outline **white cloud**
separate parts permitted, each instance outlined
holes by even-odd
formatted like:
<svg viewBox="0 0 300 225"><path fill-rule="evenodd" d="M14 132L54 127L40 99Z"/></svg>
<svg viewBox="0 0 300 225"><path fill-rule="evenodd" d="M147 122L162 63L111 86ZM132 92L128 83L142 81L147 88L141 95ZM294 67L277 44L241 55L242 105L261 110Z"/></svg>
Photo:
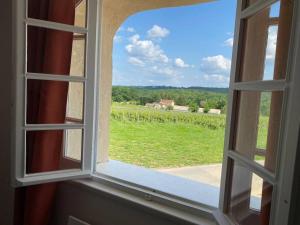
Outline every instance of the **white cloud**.
<svg viewBox="0 0 300 225"><path fill-rule="evenodd" d="M131 57L135 57L143 61L166 63L170 62L169 61L169 59L160 46L155 44L150 40L140 40L140 36L136 34L129 39L131 43L126 46L125 48L128 53Z"/></svg>
<svg viewBox="0 0 300 225"><path fill-rule="evenodd" d="M129 56L128 61L131 65L141 67L144 72L149 73L155 75L162 75L170 79L175 79L178 73L175 68L173 62L165 53L159 44L155 44L152 40L142 40L137 33L129 38L129 44L124 47ZM186 66L186 65L183 61L183 65Z"/></svg>
<svg viewBox="0 0 300 225"><path fill-rule="evenodd" d="M150 68L150 72L163 75L171 76L175 76L177 74L175 70L170 67L165 67L153 66Z"/></svg>
<svg viewBox="0 0 300 225"><path fill-rule="evenodd" d="M191 66L187 64L180 58L176 58L175 61L175 66L179 67L180 68L186 68L191 67Z"/></svg>
<svg viewBox="0 0 300 225"><path fill-rule="evenodd" d="M228 39L224 41L224 45L229 47L233 47L234 41L234 39L232 38L228 38Z"/></svg>
<svg viewBox="0 0 300 225"><path fill-rule="evenodd" d="M141 37L137 34L134 35L129 38L130 43L131 42L132 43L136 43L140 38Z"/></svg>
<svg viewBox="0 0 300 225"><path fill-rule="evenodd" d="M211 75L206 74L203 76L206 81L210 81L224 83L228 83L229 81L229 77L223 75L217 74L209 74Z"/></svg>
<svg viewBox="0 0 300 225"><path fill-rule="evenodd" d="M135 31L136 30L132 27L128 27L127 30L127 32L134 33Z"/></svg>
<svg viewBox="0 0 300 225"><path fill-rule="evenodd" d="M170 33L170 31L168 29L160 27L161 26L155 25L147 32L149 38L154 39L159 39L167 37Z"/></svg>
<svg viewBox="0 0 300 225"><path fill-rule="evenodd" d="M268 41L266 55L266 59L270 60L274 60L275 58L276 53L277 39L278 28L274 26L273 26L269 28L268 37Z"/></svg>
<svg viewBox="0 0 300 225"><path fill-rule="evenodd" d="M115 35L113 40L114 40L115 43L121 43L123 39L122 36L116 35Z"/></svg>
<svg viewBox="0 0 300 225"><path fill-rule="evenodd" d="M202 59L201 68L203 75L203 79L206 81L215 83L218 85L224 86L228 86L229 81L229 77L231 66L231 60L227 58L222 55L218 55L214 56L206 57Z"/></svg>
<svg viewBox="0 0 300 225"><path fill-rule="evenodd" d="M145 66L145 63L141 60L135 57L129 57L128 62L133 65L142 67Z"/></svg>
<svg viewBox="0 0 300 225"><path fill-rule="evenodd" d="M222 55L218 55L214 56L206 57L202 59L201 70L206 74L218 74L223 73L227 74L230 72L231 66L231 60L227 58Z"/></svg>

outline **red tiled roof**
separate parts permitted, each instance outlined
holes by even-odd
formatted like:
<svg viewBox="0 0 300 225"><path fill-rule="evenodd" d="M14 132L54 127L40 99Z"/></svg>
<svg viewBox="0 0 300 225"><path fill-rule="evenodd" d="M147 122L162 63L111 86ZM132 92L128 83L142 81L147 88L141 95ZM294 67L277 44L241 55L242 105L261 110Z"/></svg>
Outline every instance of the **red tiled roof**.
<svg viewBox="0 0 300 225"><path fill-rule="evenodd" d="M161 99L160 104L163 105L173 105L174 104L174 100Z"/></svg>

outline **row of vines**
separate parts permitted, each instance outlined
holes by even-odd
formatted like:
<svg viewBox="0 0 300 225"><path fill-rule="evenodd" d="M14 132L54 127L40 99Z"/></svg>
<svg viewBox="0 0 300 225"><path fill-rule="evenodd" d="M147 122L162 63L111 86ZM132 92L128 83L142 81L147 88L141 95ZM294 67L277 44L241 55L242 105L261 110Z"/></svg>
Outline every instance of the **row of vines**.
<svg viewBox="0 0 300 225"><path fill-rule="evenodd" d="M225 127L225 115L218 115L200 114L180 112L167 111L159 110L145 110L123 109L113 109L111 113L111 118L115 120L121 121L140 122L147 122L170 123L182 123L198 125L205 128L216 129Z"/></svg>

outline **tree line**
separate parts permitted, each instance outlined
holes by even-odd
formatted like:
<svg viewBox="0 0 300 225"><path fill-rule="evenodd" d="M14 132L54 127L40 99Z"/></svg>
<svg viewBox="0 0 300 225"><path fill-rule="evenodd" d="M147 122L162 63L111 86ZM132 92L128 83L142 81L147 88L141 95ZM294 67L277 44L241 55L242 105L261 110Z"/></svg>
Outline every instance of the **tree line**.
<svg viewBox="0 0 300 225"><path fill-rule="evenodd" d="M143 105L150 103L158 102L162 99L167 99L174 100L176 105L183 106L201 107L206 109L219 109L223 111L227 110L226 109L227 95L227 89L207 88L200 88L196 87L186 88L164 87L137 87L113 86L112 91L112 101L117 102L130 102L134 104Z"/></svg>
<svg viewBox="0 0 300 225"><path fill-rule="evenodd" d="M204 112L206 112L210 109L219 109L225 114L227 107L227 103L228 89L226 88L191 87L187 88L159 86L150 87L128 86L113 86L112 91L112 101L117 102L129 102L133 104L142 105L149 103L159 102L162 99L169 99L174 100L176 105L183 106L189 106L189 109L196 112L199 107L204 108ZM261 94L260 110L260 114L264 116L269 116L270 110L271 97L271 93L266 92Z"/></svg>

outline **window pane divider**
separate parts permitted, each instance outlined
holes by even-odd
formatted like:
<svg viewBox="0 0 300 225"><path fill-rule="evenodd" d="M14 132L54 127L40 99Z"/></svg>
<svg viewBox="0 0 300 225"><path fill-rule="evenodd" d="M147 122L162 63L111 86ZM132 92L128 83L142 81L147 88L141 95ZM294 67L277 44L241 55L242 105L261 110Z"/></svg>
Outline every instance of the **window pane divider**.
<svg viewBox="0 0 300 225"><path fill-rule="evenodd" d="M85 128L85 124L28 124L30 125L25 125L24 128L27 131L34 131L57 130L77 129L83 129Z"/></svg>
<svg viewBox="0 0 300 225"><path fill-rule="evenodd" d="M51 182L64 181L68 179L71 180L81 178L84 176L90 177L90 171L86 171L78 169L74 170L65 170L49 172L34 174L28 176L27 174L24 178L18 178L16 181L18 186L24 186L40 184L42 180L45 184L45 182Z"/></svg>
<svg viewBox="0 0 300 225"><path fill-rule="evenodd" d="M241 19L245 19L253 15L267 7L277 2L279 0L259 0L259 1L248 7L242 11L241 15Z"/></svg>
<svg viewBox="0 0 300 225"><path fill-rule="evenodd" d="M269 81L254 81L242 82L238 82L233 84L233 89L241 91L283 91L287 88L287 84L285 80L271 80Z"/></svg>
<svg viewBox="0 0 300 225"><path fill-rule="evenodd" d="M31 178L43 175L61 174L67 172L75 173L79 171L81 171L81 169L68 169L64 170L59 170L44 172L33 173L29 173L25 174L26 179L27 178Z"/></svg>
<svg viewBox="0 0 300 225"><path fill-rule="evenodd" d="M274 26L279 25L279 18L278 17L274 17L269 19L269 24L270 26Z"/></svg>
<svg viewBox="0 0 300 225"><path fill-rule="evenodd" d="M252 160L246 158L240 154L235 151L231 150L229 151L228 152L228 157L229 157L235 161L233 162L237 162L245 166L252 172L256 174L266 181L273 185L273 187L276 183L276 178L274 174L259 164Z"/></svg>
<svg viewBox="0 0 300 225"><path fill-rule="evenodd" d="M55 22L41 20L37 19L27 18L26 20L25 18L25 23L30 26L34 26L39 27L53 29L63 31L70 32L74 33L87 34L88 30L85 28L64 24L59 23Z"/></svg>
<svg viewBox="0 0 300 225"><path fill-rule="evenodd" d="M86 80L86 78L82 77L75 76L61 75L41 74L43 73L27 73L26 76L27 79L36 80L41 80L58 81L75 82L79 82L84 83Z"/></svg>

